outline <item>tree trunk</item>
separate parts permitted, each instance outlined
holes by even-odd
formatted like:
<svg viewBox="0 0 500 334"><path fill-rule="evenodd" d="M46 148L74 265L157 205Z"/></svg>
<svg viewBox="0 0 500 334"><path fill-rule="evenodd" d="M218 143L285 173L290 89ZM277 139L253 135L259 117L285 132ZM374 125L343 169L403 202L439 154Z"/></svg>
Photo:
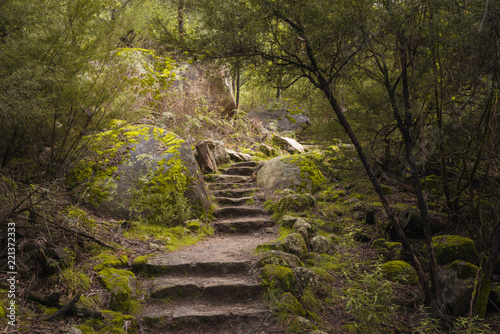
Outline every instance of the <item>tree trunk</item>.
<svg viewBox="0 0 500 334"><path fill-rule="evenodd" d="M185 28L184 25L184 16L185 4L186 0L179 0L178 11L178 23L179 41L182 45L184 41Z"/></svg>

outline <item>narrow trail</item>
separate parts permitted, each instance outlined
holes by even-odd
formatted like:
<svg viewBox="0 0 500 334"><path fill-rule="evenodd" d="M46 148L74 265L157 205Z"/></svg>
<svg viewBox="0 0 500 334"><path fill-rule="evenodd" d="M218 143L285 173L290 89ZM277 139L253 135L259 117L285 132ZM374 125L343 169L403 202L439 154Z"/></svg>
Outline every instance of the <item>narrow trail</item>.
<svg viewBox="0 0 500 334"><path fill-rule="evenodd" d="M254 254L255 248L259 245L277 238L277 231L271 218L259 203L256 193L260 192L250 180L256 165L253 161L231 165L220 174L206 175L208 186L219 206L216 212L217 220L212 224L216 232L214 236L195 245L170 253L150 258L146 266L147 271L156 277L145 286L150 291L147 303L140 316L146 326L142 333L225 334L280 334L286 332L262 301L262 287L258 278L258 271L255 267L256 258Z"/></svg>

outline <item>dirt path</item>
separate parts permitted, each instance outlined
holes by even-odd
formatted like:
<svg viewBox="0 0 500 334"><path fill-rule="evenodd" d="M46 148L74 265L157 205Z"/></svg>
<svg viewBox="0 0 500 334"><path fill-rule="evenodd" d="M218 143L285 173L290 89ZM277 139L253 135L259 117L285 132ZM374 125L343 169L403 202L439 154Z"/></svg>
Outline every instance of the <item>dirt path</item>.
<svg viewBox="0 0 500 334"><path fill-rule="evenodd" d="M143 333L224 334L279 334L287 332L278 323L262 300L262 289L255 266L256 258L254 251L257 246L277 238L277 231L272 220L256 200L259 189L251 182L249 176L255 167L255 162L236 164L226 169L222 175L207 175L210 189L219 205L216 215L217 219L213 224L216 235L197 244L171 253L149 259L145 269L156 277L143 285L149 292L147 302L140 315Z"/></svg>

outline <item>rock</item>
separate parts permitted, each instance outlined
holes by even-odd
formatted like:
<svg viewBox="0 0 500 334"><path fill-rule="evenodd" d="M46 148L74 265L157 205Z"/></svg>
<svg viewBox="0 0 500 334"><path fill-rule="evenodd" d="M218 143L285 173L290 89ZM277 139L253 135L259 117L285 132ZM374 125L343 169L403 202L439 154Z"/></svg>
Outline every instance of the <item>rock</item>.
<svg viewBox="0 0 500 334"><path fill-rule="evenodd" d="M300 288L303 289L307 287L311 287L315 290L320 288L322 284L322 278L311 269L303 267L297 267L291 269L293 274L300 285Z"/></svg>
<svg viewBox="0 0 500 334"><path fill-rule="evenodd" d="M99 213L119 219L143 218L153 223L176 224L188 219L191 208L200 214L210 211L211 203L202 176L190 145L178 136L168 131L149 125L130 125L85 137L89 142L89 148L92 152L87 159L82 161L68 175L67 182L71 187L86 184L87 188L74 195L80 196Z"/></svg>
<svg viewBox="0 0 500 334"><path fill-rule="evenodd" d="M226 152L229 156L231 161L238 162L251 161L252 157L248 154L237 152L232 150L226 149Z"/></svg>
<svg viewBox="0 0 500 334"><path fill-rule="evenodd" d="M306 315L306 312L304 311L302 306L295 296L292 293L288 292L282 295L277 306L277 311L283 312L285 314L291 314L295 315L302 316Z"/></svg>
<svg viewBox="0 0 500 334"><path fill-rule="evenodd" d="M132 272L125 270L110 268L102 269L98 274L98 276L106 290L110 291L111 295L109 308L115 312L130 313L131 305L131 297L135 297L137 293L137 280L135 276Z"/></svg>
<svg viewBox="0 0 500 334"><path fill-rule="evenodd" d="M57 247L53 249L51 249L49 253L50 257L54 259L63 267L68 267L72 265L74 263L76 255L75 254L68 246L64 246L60 247Z"/></svg>
<svg viewBox="0 0 500 334"><path fill-rule="evenodd" d="M261 152L263 152L265 156L273 156L277 155L277 151L275 148L262 143L261 143L258 148Z"/></svg>
<svg viewBox="0 0 500 334"><path fill-rule="evenodd" d="M304 153L304 149L303 146L294 139L289 137L284 137L275 135L272 139L273 144L286 151L291 154L302 153Z"/></svg>
<svg viewBox="0 0 500 334"><path fill-rule="evenodd" d="M283 227L290 228L291 228L298 219L304 219L302 218L289 215L284 215L282 219L282 223ZM308 222L305 218L304 220L305 220Z"/></svg>
<svg viewBox="0 0 500 334"><path fill-rule="evenodd" d="M302 264L301 260L297 256L293 254L277 250L273 250L265 252L256 265L260 267L264 267L266 265L271 264L288 267L292 268Z"/></svg>
<svg viewBox="0 0 500 334"><path fill-rule="evenodd" d="M96 257L98 261L98 265L94 266L94 271L99 271L104 269L105 268L122 268L128 265L129 260L127 256L125 255L118 256L114 254L106 252L103 252Z"/></svg>
<svg viewBox="0 0 500 334"><path fill-rule="evenodd" d="M395 261L390 261L382 264L382 268L384 275L388 280L405 284L416 285L418 282L418 277L415 269L409 264L406 262L397 260Z"/></svg>
<svg viewBox="0 0 500 334"><path fill-rule="evenodd" d="M278 241L271 241L257 246L256 249L258 251L268 251L272 250L281 251L283 250L283 247L282 242Z"/></svg>
<svg viewBox="0 0 500 334"><path fill-rule="evenodd" d="M326 332L319 330L315 330L310 333L311 334L327 334Z"/></svg>
<svg viewBox="0 0 500 334"><path fill-rule="evenodd" d="M445 270L439 270L438 275L443 300L449 312L454 316L462 316L468 312L470 308L470 302L472 297L474 280L473 279L465 280L459 280L456 276L457 272L454 270L449 269Z"/></svg>
<svg viewBox="0 0 500 334"><path fill-rule="evenodd" d="M302 235L307 244L307 241L308 243L310 237L314 231L312 225L306 219L300 218L293 224L292 230Z"/></svg>
<svg viewBox="0 0 500 334"><path fill-rule="evenodd" d="M293 274L291 269L287 267L270 264L268 264L261 269L261 277L263 280L264 284L274 289L278 289L286 292L290 292L295 290L295 278Z"/></svg>
<svg viewBox="0 0 500 334"><path fill-rule="evenodd" d="M404 256L402 256L403 248L402 243L398 242L389 242L382 239L376 239L371 243L371 248L377 250L380 254L384 256L384 258L390 261L393 260L404 260Z"/></svg>
<svg viewBox="0 0 500 334"><path fill-rule="evenodd" d="M475 278L478 270L478 267L471 263L461 260L456 260L449 265L449 268L453 270L457 273L456 275L458 279L462 279Z"/></svg>
<svg viewBox="0 0 500 334"><path fill-rule="evenodd" d="M303 258L307 253L307 246L305 241L302 235L298 233L292 233L283 239L282 244L285 251L295 255L299 257L299 258Z"/></svg>
<svg viewBox="0 0 500 334"><path fill-rule="evenodd" d="M313 323L309 320L301 316L297 316L292 319L288 328L291 332L297 333L302 331L305 329L315 329L318 327L315 327Z"/></svg>
<svg viewBox="0 0 500 334"><path fill-rule="evenodd" d="M271 131L301 130L310 125L309 118L305 115L303 115L299 107L292 102L281 99L277 99L250 111L247 116L251 118L259 120L265 127Z"/></svg>
<svg viewBox="0 0 500 334"><path fill-rule="evenodd" d="M441 265L445 265L451 263L456 260L462 260L473 263L477 261L478 255L476 248L472 240L468 238L455 235L434 236L432 240L437 263ZM428 252L425 246L424 247L424 252Z"/></svg>
<svg viewBox="0 0 500 334"><path fill-rule="evenodd" d="M305 193L301 194L293 194L287 195L278 200L276 204L275 208L278 212L293 211L298 212L302 212L314 206L316 202L313 196L309 193Z"/></svg>
<svg viewBox="0 0 500 334"><path fill-rule="evenodd" d="M319 254L326 253L330 250L331 246L331 245L330 241L326 238L322 236L315 236L310 240L309 244L312 251Z"/></svg>
<svg viewBox="0 0 500 334"><path fill-rule="evenodd" d="M257 186L263 188L273 190L281 190L289 188L295 190L313 191L320 187L326 181L318 167L314 164L310 158L298 155L288 155L274 158L268 161L257 173Z"/></svg>
<svg viewBox="0 0 500 334"><path fill-rule="evenodd" d="M229 162L230 158L225 149L223 141L206 140L196 145L196 157L197 161L202 173L217 173L218 169L218 165L224 164Z"/></svg>

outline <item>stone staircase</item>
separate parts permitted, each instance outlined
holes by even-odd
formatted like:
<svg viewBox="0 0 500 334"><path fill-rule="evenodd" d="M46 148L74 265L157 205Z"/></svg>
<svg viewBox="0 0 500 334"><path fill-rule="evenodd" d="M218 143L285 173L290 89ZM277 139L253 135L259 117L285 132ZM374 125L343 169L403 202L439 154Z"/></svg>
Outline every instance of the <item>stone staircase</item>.
<svg viewBox="0 0 500 334"><path fill-rule="evenodd" d="M149 298L141 316L145 324L143 333L226 334L261 334L286 333L277 322L272 313L262 302L262 287L258 279L258 272L254 266L255 262L254 250L260 244L270 241L278 237L271 218L259 204L258 189L250 180L256 165L253 161L233 165L219 174L205 175L208 186L219 206L216 212L216 221L212 224L216 232L214 236L197 244L178 251L149 259L144 270L155 277L149 284Z"/></svg>

